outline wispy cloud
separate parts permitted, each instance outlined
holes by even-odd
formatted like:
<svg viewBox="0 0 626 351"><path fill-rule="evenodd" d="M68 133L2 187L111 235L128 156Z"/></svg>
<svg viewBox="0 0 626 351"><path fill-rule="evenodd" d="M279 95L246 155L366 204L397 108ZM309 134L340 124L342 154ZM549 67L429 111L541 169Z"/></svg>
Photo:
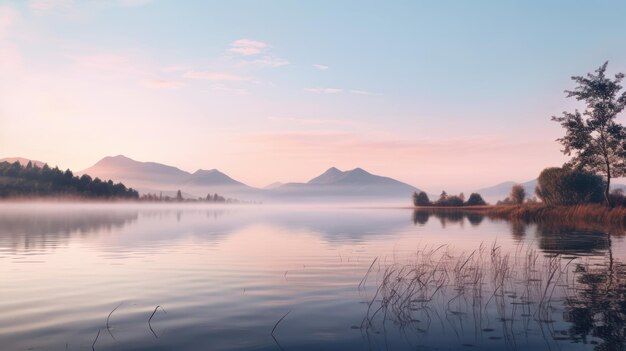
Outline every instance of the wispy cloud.
<svg viewBox="0 0 626 351"><path fill-rule="evenodd" d="M220 81L248 81L252 78L234 74L221 72L203 71L188 71L182 76L189 79L201 80Z"/></svg>
<svg viewBox="0 0 626 351"><path fill-rule="evenodd" d="M319 70L325 70L329 69L329 66L321 64L313 64L313 67Z"/></svg>
<svg viewBox="0 0 626 351"><path fill-rule="evenodd" d="M319 94L334 94L341 93L345 90L342 89L334 88L306 88L305 91L314 93Z"/></svg>
<svg viewBox="0 0 626 351"><path fill-rule="evenodd" d="M287 60L275 57L267 56L265 56L260 59L252 61L252 63L265 66L276 67L284 66L289 64L289 61Z"/></svg>
<svg viewBox="0 0 626 351"><path fill-rule="evenodd" d="M378 96L383 95L382 93L366 91L364 90L349 90L338 88L306 88L305 91L318 94L331 94L348 93L357 95L361 95Z"/></svg>
<svg viewBox="0 0 626 351"><path fill-rule="evenodd" d="M179 81L162 79L149 79L143 81L144 85L145 86L149 88L158 89L177 89L183 86L183 83Z"/></svg>
<svg viewBox="0 0 626 351"><path fill-rule="evenodd" d="M362 95L378 96L383 95L382 93L366 91L362 90L350 90L349 92L353 94Z"/></svg>
<svg viewBox="0 0 626 351"><path fill-rule="evenodd" d="M228 51L242 55L247 56L258 54L264 49L268 47L268 44L263 42L249 39L240 39L231 43L231 47Z"/></svg>

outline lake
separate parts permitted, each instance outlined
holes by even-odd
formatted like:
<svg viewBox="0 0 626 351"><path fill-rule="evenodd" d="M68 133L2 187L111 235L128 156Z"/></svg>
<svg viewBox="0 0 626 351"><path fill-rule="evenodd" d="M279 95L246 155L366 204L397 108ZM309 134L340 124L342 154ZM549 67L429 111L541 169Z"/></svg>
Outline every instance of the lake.
<svg viewBox="0 0 626 351"><path fill-rule="evenodd" d="M626 325L626 241L622 234L562 224L532 224L492 220L476 214L415 212L410 209L388 208L233 206L90 204L18 204L0 204L0 344L3 350L435 350L466 349L495 350L622 350Z"/></svg>

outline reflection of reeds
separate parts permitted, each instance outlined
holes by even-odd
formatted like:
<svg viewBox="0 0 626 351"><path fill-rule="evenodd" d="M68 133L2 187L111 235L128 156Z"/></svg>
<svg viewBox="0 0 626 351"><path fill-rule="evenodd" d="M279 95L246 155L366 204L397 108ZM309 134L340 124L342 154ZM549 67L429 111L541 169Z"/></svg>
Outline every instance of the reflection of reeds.
<svg viewBox="0 0 626 351"><path fill-rule="evenodd" d="M490 246L481 244L479 248L470 252L456 252L448 246L419 249L414 259L408 264L392 263L382 270L377 289L370 301L362 326L367 331L382 321L383 328L387 321L418 332L426 332L433 321L438 318L442 323L451 327L455 333L463 328L462 323L471 316L476 332L480 333L483 323L501 322L504 339L508 343L515 345L516 327L513 323L534 321L549 334L553 334L552 327L552 317L555 310L554 303L569 292L574 291L574 280L569 278L569 264L573 259L567 260L558 255L542 256L530 247L519 246L517 252L505 252L496 242Z"/></svg>

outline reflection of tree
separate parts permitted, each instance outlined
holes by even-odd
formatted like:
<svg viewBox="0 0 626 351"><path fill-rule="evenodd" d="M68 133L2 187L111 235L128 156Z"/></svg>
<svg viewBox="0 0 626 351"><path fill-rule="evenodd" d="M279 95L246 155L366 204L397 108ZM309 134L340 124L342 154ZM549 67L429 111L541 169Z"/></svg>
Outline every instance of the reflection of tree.
<svg viewBox="0 0 626 351"><path fill-rule="evenodd" d="M7 211L0 214L0 247L12 248L14 250L26 250L39 249L50 246L55 246L60 242L68 240L73 235L78 234L82 235L102 231L108 231L121 228L137 220L139 211L79 210L75 209L71 211L56 210L40 211L35 210L17 211Z"/></svg>
<svg viewBox="0 0 626 351"><path fill-rule="evenodd" d="M610 244L606 233L601 231L584 229L580 229L574 225L566 225L560 224L556 225L545 222L541 222L537 224L537 235L539 240L538 244L540 249L547 253L564 254L588 254L605 252L609 248Z"/></svg>
<svg viewBox="0 0 626 351"><path fill-rule="evenodd" d="M485 216L483 214L477 213L466 213L465 215L468 220L472 226L477 226L481 224L484 219Z"/></svg>
<svg viewBox="0 0 626 351"><path fill-rule="evenodd" d="M419 211L415 210L417 211L413 211L413 223L416 224L425 225L428 221L430 214L426 211Z"/></svg>
<svg viewBox="0 0 626 351"><path fill-rule="evenodd" d="M529 224L519 220L512 220L510 223L511 229L511 233L513 237L516 241L520 241L524 238L526 234L526 230Z"/></svg>
<svg viewBox="0 0 626 351"><path fill-rule="evenodd" d="M445 209L443 210L439 209L435 210L423 209L418 209L413 212L413 223L423 225L427 223L429 218L433 216L438 219L444 229L449 224L459 224L463 225L465 218L473 226L479 225L483 220L485 216L481 213L467 212L451 209Z"/></svg>
<svg viewBox="0 0 626 351"><path fill-rule="evenodd" d="M586 342L589 335L602 340L594 350L624 350L626 346L626 265L612 258L612 254L610 252L608 261L601 265L580 264L576 268L578 275L578 286L574 295L566 299L564 316L565 320L573 324L568 331L575 340Z"/></svg>

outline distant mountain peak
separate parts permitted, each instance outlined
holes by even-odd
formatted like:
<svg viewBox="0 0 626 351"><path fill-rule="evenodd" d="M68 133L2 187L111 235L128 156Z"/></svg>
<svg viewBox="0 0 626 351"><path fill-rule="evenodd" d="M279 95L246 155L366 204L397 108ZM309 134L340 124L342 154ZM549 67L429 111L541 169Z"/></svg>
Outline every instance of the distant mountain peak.
<svg viewBox="0 0 626 351"><path fill-rule="evenodd" d="M366 175L370 175L372 174L363 169L359 167L358 167L344 173L362 174Z"/></svg>
<svg viewBox="0 0 626 351"><path fill-rule="evenodd" d="M191 175L200 175L205 174L203 175L210 174L220 174L224 175L225 174L217 169L203 170L205 169L198 169Z"/></svg>

